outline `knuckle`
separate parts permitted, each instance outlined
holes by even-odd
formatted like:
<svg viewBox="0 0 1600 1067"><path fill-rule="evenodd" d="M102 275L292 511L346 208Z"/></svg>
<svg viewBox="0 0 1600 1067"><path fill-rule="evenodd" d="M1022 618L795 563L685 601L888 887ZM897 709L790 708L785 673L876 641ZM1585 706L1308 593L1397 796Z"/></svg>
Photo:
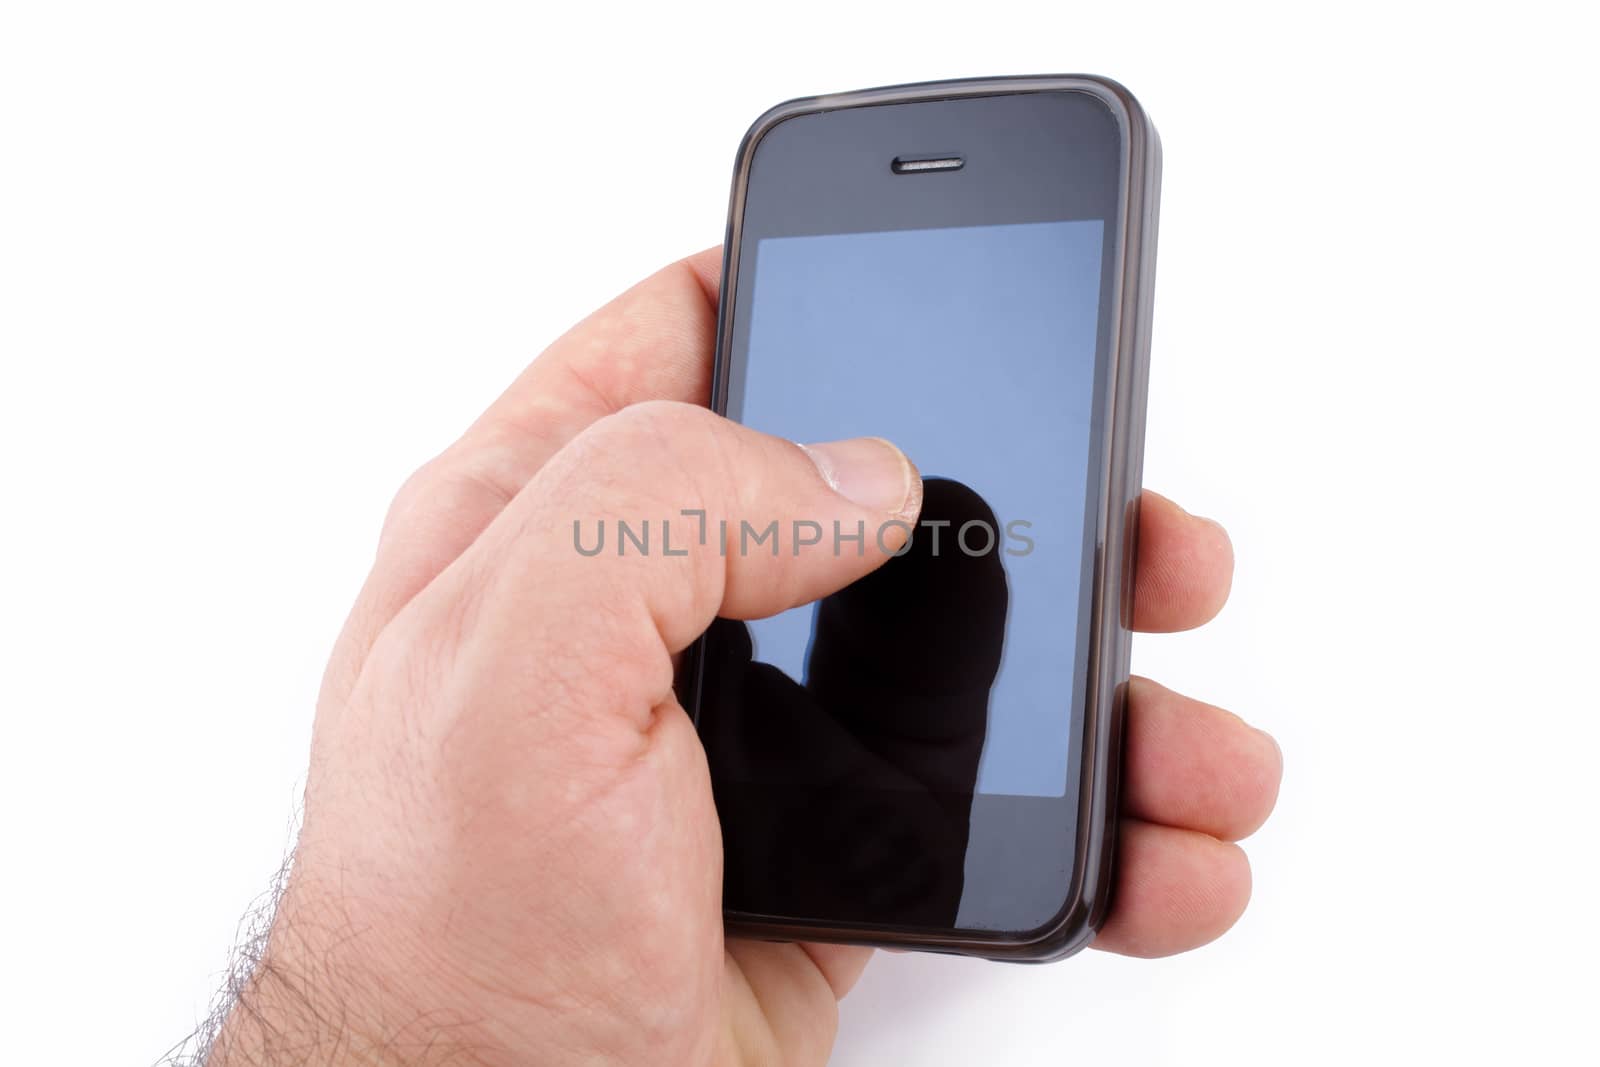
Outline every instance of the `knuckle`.
<svg viewBox="0 0 1600 1067"><path fill-rule="evenodd" d="M384 522L384 531L388 531L404 520L424 502L433 499L442 480L440 468L444 458L440 456L428 461L408 476L395 493L390 502Z"/></svg>
<svg viewBox="0 0 1600 1067"><path fill-rule="evenodd" d="M725 433L723 420L706 409L682 402L649 401L629 406L592 424L578 439L577 465L601 476L599 482L627 486L632 497L681 507L704 507L708 475L719 468Z"/></svg>
<svg viewBox="0 0 1600 1067"><path fill-rule="evenodd" d="M721 417L700 406L679 401L661 400L649 400L630 405L601 420L597 425L604 425L611 431L676 442L689 441L711 432L713 426L721 422Z"/></svg>
<svg viewBox="0 0 1600 1067"><path fill-rule="evenodd" d="M463 513L492 514L504 508L518 493L522 477L517 473L513 447L508 437L491 435L474 443L472 449L453 447L425 463L405 480L391 501L383 526L386 532L403 522L422 516Z"/></svg>

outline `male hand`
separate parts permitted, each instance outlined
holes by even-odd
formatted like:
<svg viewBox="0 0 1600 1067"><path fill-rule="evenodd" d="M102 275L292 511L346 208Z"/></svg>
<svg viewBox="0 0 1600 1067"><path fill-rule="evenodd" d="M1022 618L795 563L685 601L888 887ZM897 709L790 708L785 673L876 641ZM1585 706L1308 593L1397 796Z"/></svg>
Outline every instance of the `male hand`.
<svg viewBox="0 0 1600 1067"><path fill-rule="evenodd" d="M721 912L721 845L703 749L672 688L675 657L717 616L757 619L830 594L881 564L883 552L719 555L714 537L681 556L575 552L572 522L657 520L702 507L712 528L720 517L839 519L847 526L916 519L922 486L906 456L876 438L805 449L724 420L697 406L708 396L720 252L711 249L658 273L576 327L530 366L460 439L406 482L386 519L373 569L332 655L317 713L303 832L263 957L214 1044L211 1064L824 1064L834 1037L838 1001L860 975L869 949L724 940ZM1113 913L1094 947L1143 957L1185 951L1219 936L1245 908L1251 876L1237 841L1259 826L1274 803L1282 764L1275 742L1228 713L1135 678L1129 694L1119 883ZM1146 632L1198 627L1221 609L1231 581L1232 549L1222 529L1149 492L1143 498L1135 623Z"/></svg>

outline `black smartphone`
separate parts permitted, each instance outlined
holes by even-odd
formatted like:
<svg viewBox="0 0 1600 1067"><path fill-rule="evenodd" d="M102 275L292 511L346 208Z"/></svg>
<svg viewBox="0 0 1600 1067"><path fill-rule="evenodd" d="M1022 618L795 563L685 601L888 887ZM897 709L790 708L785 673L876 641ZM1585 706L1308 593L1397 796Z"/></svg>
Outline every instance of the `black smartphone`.
<svg viewBox="0 0 1600 1067"><path fill-rule="evenodd" d="M885 88L786 102L757 119L738 151L725 250L711 407L733 419L797 442L878 434L899 444L924 474L924 506L907 548L877 571L826 599L759 622L716 621L686 661L685 699L706 747L725 848L724 907L730 934L776 939L858 942L1018 960L1058 959L1085 946L1106 917L1113 882L1122 706L1127 682L1160 161L1159 139L1139 104L1118 84L1095 76L1044 76L955 81Z"/></svg>

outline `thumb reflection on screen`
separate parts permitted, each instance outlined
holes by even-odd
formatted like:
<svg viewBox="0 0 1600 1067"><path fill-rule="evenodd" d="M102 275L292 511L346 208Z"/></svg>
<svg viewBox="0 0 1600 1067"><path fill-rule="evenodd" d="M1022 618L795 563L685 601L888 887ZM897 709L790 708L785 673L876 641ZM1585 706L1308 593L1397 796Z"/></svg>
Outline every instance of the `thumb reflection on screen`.
<svg viewBox="0 0 1600 1067"><path fill-rule="evenodd" d="M713 770L725 850L725 906L736 910L908 925L952 925L959 905L973 791L986 731L989 693L999 671L1008 601L997 519L979 494L957 481L926 478L920 523L906 553L816 605L803 685L770 664L755 662L748 626L719 618L708 633L700 728ZM985 522L995 536L976 534L967 543L990 542L987 552L969 556L956 536L964 523Z"/></svg>

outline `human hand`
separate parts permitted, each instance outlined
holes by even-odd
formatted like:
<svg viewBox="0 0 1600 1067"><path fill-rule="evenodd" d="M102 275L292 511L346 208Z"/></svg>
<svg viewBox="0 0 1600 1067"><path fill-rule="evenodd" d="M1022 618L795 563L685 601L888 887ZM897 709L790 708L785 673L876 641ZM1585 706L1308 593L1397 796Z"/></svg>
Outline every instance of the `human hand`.
<svg viewBox="0 0 1600 1067"><path fill-rule="evenodd" d="M878 566L882 553L735 556L690 543L686 557L581 555L573 548L573 521L656 519L703 507L708 519L759 515L869 522L915 518L921 486L906 458L878 440L842 443L810 453L693 407L708 396L720 252L712 249L658 273L576 327L531 365L462 438L406 482L386 519L374 566L333 653L317 709L303 833L264 953L213 1047L212 1065L299 1063L665 1064L824 1063L834 1038L837 1005L871 955L863 948L724 940L721 913L721 845L703 749L672 691L674 659L717 616L756 618L820 598ZM1249 897L1249 865L1234 843L1264 821L1276 796L1281 758L1273 741L1228 713L1135 678L1129 692L1119 882L1113 913L1094 946L1133 955L1164 955L1204 944L1231 926ZM1198 626L1219 611L1231 583L1232 549L1220 528L1149 492L1143 497L1135 625L1165 632Z"/></svg>

